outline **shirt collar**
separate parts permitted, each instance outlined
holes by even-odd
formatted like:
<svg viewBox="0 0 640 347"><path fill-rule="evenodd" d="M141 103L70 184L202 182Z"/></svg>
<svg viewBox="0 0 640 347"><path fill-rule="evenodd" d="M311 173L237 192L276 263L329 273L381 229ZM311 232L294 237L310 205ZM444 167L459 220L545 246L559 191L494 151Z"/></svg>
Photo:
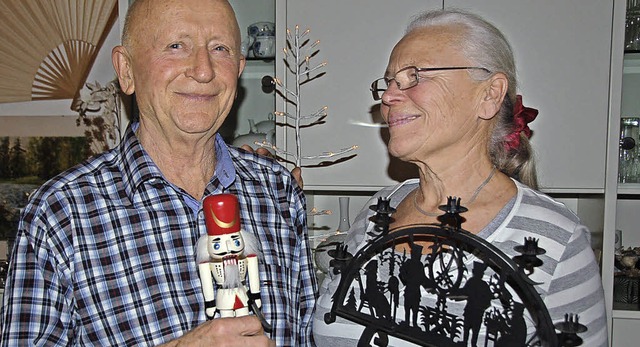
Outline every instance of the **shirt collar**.
<svg viewBox="0 0 640 347"><path fill-rule="evenodd" d="M139 122L129 123L121 142L118 146L121 155L122 165L123 185L128 196L132 197L142 184L145 182L159 179L164 180L162 173L146 152L139 141L135 133L139 126Z"/></svg>
<svg viewBox="0 0 640 347"><path fill-rule="evenodd" d="M123 183L127 194L132 197L142 184L148 181L159 180L165 180L162 173L142 146L135 133L139 126L139 122L132 122L126 129L122 140L118 147L122 155L123 175ZM236 178L237 173L243 178L253 180L258 179L251 170L243 170L237 171L233 160L239 160L238 155L238 151L234 149L231 151L220 134L215 134L216 168L211 181L217 178L221 186L225 189L232 185Z"/></svg>
<svg viewBox="0 0 640 347"><path fill-rule="evenodd" d="M216 134L215 141L216 162L216 166L214 174L219 179L220 183L224 188L228 188L235 181L236 172L234 164L229 152L229 148L222 138L220 134Z"/></svg>
<svg viewBox="0 0 640 347"><path fill-rule="evenodd" d="M269 161L266 157L261 156L254 153L250 153L232 146L228 146L219 134L217 134L215 144L217 163L214 175L214 181L217 177L220 183L225 189L229 187L238 179L245 181L260 181L261 178L256 171L260 167L255 164L262 161L263 165L267 165ZM269 165L272 170L278 171L280 167Z"/></svg>

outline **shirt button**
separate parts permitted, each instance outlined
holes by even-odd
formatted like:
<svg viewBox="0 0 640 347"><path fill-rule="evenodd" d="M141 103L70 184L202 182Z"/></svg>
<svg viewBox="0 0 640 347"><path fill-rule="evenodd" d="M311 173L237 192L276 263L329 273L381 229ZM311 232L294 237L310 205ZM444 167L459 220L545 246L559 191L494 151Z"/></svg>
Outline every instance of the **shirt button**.
<svg viewBox="0 0 640 347"><path fill-rule="evenodd" d="M161 180L156 178L154 178L149 181L150 185L154 188L159 189L163 188L164 185L163 184Z"/></svg>

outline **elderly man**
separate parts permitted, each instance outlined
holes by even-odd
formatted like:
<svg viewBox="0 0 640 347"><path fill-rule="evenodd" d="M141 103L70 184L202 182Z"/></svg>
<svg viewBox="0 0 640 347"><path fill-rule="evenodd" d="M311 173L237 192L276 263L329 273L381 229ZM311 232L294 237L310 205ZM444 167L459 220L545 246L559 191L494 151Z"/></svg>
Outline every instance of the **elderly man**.
<svg viewBox="0 0 640 347"><path fill-rule="evenodd" d="M32 197L22 216L8 277L1 320L0 346L59 345L148 346L160 344L218 346L311 345L310 324L316 296L316 288L307 236L304 194L289 171L271 159L226 146L217 132L231 109L245 61L240 52L240 31L232 8L226 0L136 0L127 13L122 45L113 48L113 62L123 93L136 95L141 117L129 126L117 147L63 173L43 185ZM255 316L206 320L205 307L195 256L197 239L206 233L202 202L206 196L230 192L238 197L243 228L256 236L262 249L259 267L262 313L273 329L267 335Z"/></svg>

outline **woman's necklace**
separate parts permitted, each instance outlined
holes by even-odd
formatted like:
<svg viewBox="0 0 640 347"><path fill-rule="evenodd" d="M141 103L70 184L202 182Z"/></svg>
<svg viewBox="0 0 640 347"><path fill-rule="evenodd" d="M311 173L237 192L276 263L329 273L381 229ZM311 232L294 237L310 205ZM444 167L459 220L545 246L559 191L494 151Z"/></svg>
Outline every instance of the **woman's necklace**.
<svg viewBox="0 0 640 347"><path fill-rule="evenodd" d="M472 204L476 199L483 188L487 185L494 175L496 170L496 166L494 165L489 175L476 189L469 200L466 204L467 206ZM418 193L422 193L418 186L418 191L414 194L413 203L416 210L420 213L426 216L433 217L437 217L443 214L441 213L428 212L424 210L418 205L417 200Z"/></svg>

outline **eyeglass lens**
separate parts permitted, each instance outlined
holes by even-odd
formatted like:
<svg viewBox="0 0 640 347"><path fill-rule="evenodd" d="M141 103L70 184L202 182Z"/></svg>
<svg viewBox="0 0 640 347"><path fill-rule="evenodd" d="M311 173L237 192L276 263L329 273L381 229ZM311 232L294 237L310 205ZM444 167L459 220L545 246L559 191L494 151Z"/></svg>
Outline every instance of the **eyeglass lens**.
<svg viewBox="0 0 640 347"><path fill-rule="evenodd" d="M392 77L387 77L376 80L372 83L371 90L375 101L382 99L382 95L387 89L391 83L396 83L398 89L403 90L410 88L418 84L418 69L415 67L408 67L400 70Z"/></svg>
<svg viewBox="0 0 640 347"><path fill-rule="evenodd" d="M458 67L423 68L418 68L414 66L409 66L397 71L393 77L387 77L375 80L371 86L371 90L373 98L375 101L381 100L383 94L387 89L391 83L395 82L399 90L405 90L416 86L419 82L420 76L417 74L422 71L454 70L467 70L472 69L483 70L488 73L491 71L482 67L466 67L462 66Z"/></svg>

